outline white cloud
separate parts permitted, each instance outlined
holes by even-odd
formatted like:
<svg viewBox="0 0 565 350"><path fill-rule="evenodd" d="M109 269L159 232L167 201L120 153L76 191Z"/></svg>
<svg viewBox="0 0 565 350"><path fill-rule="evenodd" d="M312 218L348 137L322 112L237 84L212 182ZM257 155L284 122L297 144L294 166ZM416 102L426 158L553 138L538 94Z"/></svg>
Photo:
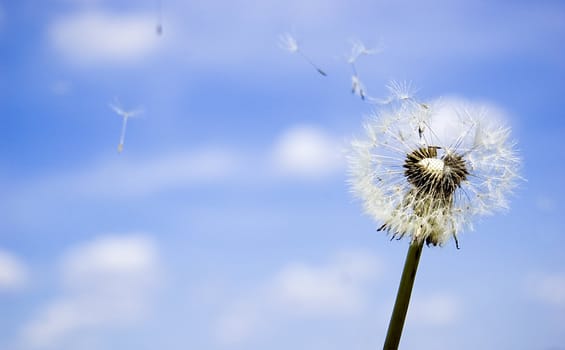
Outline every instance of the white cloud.
<svg viewBox="0 0 565 350"><path fill-rule="evenodd" d="M98 11L86 11L58 18L50 24L49 33L49 38L51 46L71 62L81 64L104 63L127 63L141 59L154 52L157 47L158 39L154 33L155 19L151 14L120 14Z"/></svg>
<svg viewBox="0 0 565 350"><path fill-rule="evenodd" d="M106 236L73 248L63 257L61 268L65 292L63 296L48 303L22 331L22 339L26 346L45 348L57 348L62 341L76 339L82 331L104 329L130 326L146 318L150 301L150 296L157 284L159 264L157 250L152 240L143 235L131 235L127 236Z"/></svg>
<svg viewBox="0 0 565 350"><path fill-rule="evenodd" d="M455 296L443 293L438 293L416 298L411 301L410 309L407 316L408 322L413 322L419 325L430 326L444 326L452 324L458 320L461 312L461 304Z"/></svg>
<svg viewBox="0 0 565 350"><path fill-rule="evenodd" d="M530 278L528 282L529 287L537 299L549 305L565 308L565 274L549 274L547 275L539 276L535 278Z"/></svg>
<svg viewBox="0 0 565 350"><path fill-rule="evenodd" d="M420 7L407 2L384 4L380 15L372 16L370 22L363 10L366 6L353 6L343 1L265 1L261 2L245 0L229 2L217 0L205 1L168 1L163 3L164 34L161 38L154 34L157 16L154 4L137 2L133 7L146 9L147 25L143 27L148 36L167 43L167 47L178 59L177 64L219 69L249 69L256 73L258 69L267 69L273 72L272 65L259 63L269 59L281 62L291 59L276 49L277 34L296 27L299 39L303 39L307 51L317 63L320 59L325 69L339 69L342 63L331 59L344 50L343 45L351 34L351 22L356 21L364 24L364 36L383 36L392 55L382 56L388 69L405 73L408 66L412 71L443 69L447 61L464 57L489 57L518 52L547 52L543 48L551 49L550 44L540 41L538 37L547 37L556 40L562 32L560 16L553 6L517 6L512 8L504 7L505 15L490 18L480 15L489 9L488 5L481 11L465 2L451 3L440 6L435 2L436 11L422 17ZM80 8L100 10L104 7L116 6L113 2L106 0L67 0ZM372 67L382 70L383 60L375 60ZM202 19L207 19L218 25L202 26ZM529 30L533 25L537 30L533 32Z"/></svg>
<svg viewBox="0 0 565 350"><path fill-rule="evenodd" d="M124 237L112 236L106 236L84 245L76 247L65 255L62 264L62 273L67 286L72 288L85 287L89 289L96 288L100 281L121 283L126 279L132 279L137 284L149 284L153 281L147 281L146 278L152 278L156 275L157 253L154 244L151 240L144 236L133 235Z"/></svg>
<svg viewBox="0 0 565 350"><path fill-rule="evenodd" d="M322 130L314 126L298 125L284 132L280 137L273 150L273 162L276 170L284 175L292 176L317 178L322 176L326 176L333 173L340 168L342 159L339 145L329 136Z"/></svg>
<svg viewBox="0 0 565 350"><path fill-rule="evenodd" d="M151 195L172 190L191 188L198 186L239 184L240 185L262 185L276 183L281 177L288 176L310 179L334 174L342 165L339 150L336 143L317 127L294 127L284 132L276 144L267 146L264 152L218 146L211 146L182 151L166 152L154 156L134 157L117 155L102 159L83 168L63 171L14 187L11 191L12 210L19 213L28 212L31 203L36 203L47 197L52 204L55 190L59 199L68 196L80 196L92 198L122 198Z"/></svg>
<svg viewBox="0 0 565 350"><path fill-rule="evenodd" d="M26 283L27 279L27 269L21 261L17 258L11 254L5 251L0 250L0 292L4 290L12 290L20 288Z"/></svg>
<svg viewBox="0 0 565 350"><path fill-rule="evenodd" d="M277 319L288 317L310 317L347 316L360 312L365 304L365 294L368 284L374 281L379 271L379 264L374 256L360 251L350 251L337 254L328 264L316 265L299 262L291 262L284 266L262 285L252 290L247 297L236 301L220 319L218 323L217 334L218 340L222 343L227 344L246 341L260 333Z"/></svg>
<svg viewBox="0 0 565 350"><path fill-rule="evenodd" d="M267 148L266 152L251 152L241 149L213 146L184 151L178 151L140 158L128 157L118 157L106 158L85 168L63 172L23 185L13 192L13 202L27 204L29 200L35 201L42 196L52 198L53 189L57 189L57 195L75 195L99 198L107 198L143 196L170 190L206 185L235 183L242 184L255 184L276 181L282 176L317 178L335 173L342 165L338 145L319 129L314 127L295 127L284 132L277 143Z"/></svg>
<svg viewBox="0 0 565 350"><path fill-rule="evenodd" d="M204 149L184 152L178 152L142 159L125 159L121 157L103 161L88 168L58 175L37 183L35 187L26 186L31 196L41 192L50 192L52 188L64 188L72 194L78 194L90 197L117 197L146 195L167 190L221 182L236 177L241 168L241 158L231 151L217 148Z"/></svg>
<svg viewBox="0 0 565 350"><path fill-rule="evenodd" d="M228 312L222 315L218 322L216 330L216 337L221 344L229 345L244 342L257 334L263 327L264 316L265 310L258 309L258 304L248 301L247 302L243 301L236 305L232 305Z"/></svg>
<svg viewBox="0 0 565 350"><path fill-rule="evenodd" d="M360 252L349 252L339 254L330 264L323 266L317 266L301 263L291 263L281 269L274 279L271 286L271 294L275 296L278 303L306 313L346 313L358 311L363 301L363 284L373 279L377 268L377 264L373 256Z"/></svg>

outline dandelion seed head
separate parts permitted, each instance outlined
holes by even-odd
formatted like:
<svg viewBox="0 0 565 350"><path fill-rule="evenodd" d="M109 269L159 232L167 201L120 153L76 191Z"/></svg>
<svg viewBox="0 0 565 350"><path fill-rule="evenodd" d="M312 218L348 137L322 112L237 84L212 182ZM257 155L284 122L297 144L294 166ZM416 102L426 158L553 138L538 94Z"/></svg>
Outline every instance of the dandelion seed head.
<svg viewBox="0 0 565 350"><path fill-rule="evenodd" d="M514 148L515 144L510 138L510 130L502 124L492 120L493 116L483 109L467 107L460 104L440 103L421 104L412 96L370 117L364 126L366 138L353 141L349 162L351 188L355 195L362 199L365 211L382 225L377 230L387 232L394 238L400 238L404 236L433 245L442 245L452 237L456 240L459 233L466 229L472 229L472 219L476 216L490 214L508 207L508 196L516 186L519 176L520 160Z"/></svg>

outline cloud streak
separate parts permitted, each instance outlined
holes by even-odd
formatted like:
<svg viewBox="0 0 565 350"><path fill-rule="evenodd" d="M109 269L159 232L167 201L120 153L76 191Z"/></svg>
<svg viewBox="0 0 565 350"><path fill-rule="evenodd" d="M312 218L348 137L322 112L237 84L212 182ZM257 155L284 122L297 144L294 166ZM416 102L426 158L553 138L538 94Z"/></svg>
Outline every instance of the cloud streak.
<svg viewBox="0 0 565 350"><path fill-rule="evenodd" d="M145 319L149 308L151 294L157 285L159 262L157 249L153 241L145 235L133 234L124 236L103 236L70 249L62 258L61 273L65 292L62 296L47 303L23 329L21 335L21 340L25 348L57 348L64 342L72 342L84 330L93 331L110 328L131 326Z"/></svg>
<svg viewBox="0 0 565 350"><path fill-rule="evenodd" d="M528 279L529 288L534 298L541 302L550 306L565 308L565 274L553 273L555 274L548 274L540 275L536 277L532 277Z"/></svg>
<svg viewBox="0 0 565 350"><path fill-rule="evenodd" d="M336 317L345 317L357 314L362 311L366 301L365 293L367 288L378 276L380 268L379 263L374 256L362 251L344 251L333 256L331 260L325 264L312 264L300 262L291 262L282 267L269 279L250 291L248 296L234 301L226 313L222 314L218 320L217 333L217 338L220 343L227 345L249 341L278 320L287 318Z"/></svg>
<svg viewBox="0 0 565 350"><path fill-rule="evenodd" d="M329 135L319 128L307 125L297 125L285 131L274 146L273 155L274 169L284 176L292 177L311 178L317 178L324 177L333 173L341 167L342 163L339 145Z"/></svg>
<svg viewBox="0 0 565 350"><path fill-rule="evenodd" d="M53 199L53 191L56 190L58 198L62 196L78 196L90 198L123 198L147 196L179 189L193 188L199 186L212 186L280 184L288 179L309 181L333 176L341 170L343 160L336 143L322 128L311 126L296 126L282 132L277 143L260 152L221 146L212 146L182 151L178 151L140 158L118 158L106 159L79 169L61 172L23 184L12 191L14 205L21 203L26 206L42 197Z"/></svg>
<svg viewBox="0 0 565 350"><path fill-rule="evenodd" d="M64 58L73 63L82 65L116 63L129 63L141 60L153 53L158 46L158 40L155 36L154 31L155 22L154 17L148 14L120 14L112 12L96 11L85 11L57 18L51 23L48 30L51 47L57 51Z"/></svg>
<svg viewBox="0 0 565 350"><path fill-rule="evenodd" d="M241 165L244 161L234 152L221 148L205 148L196 150L171 152L151 157L132 159L118 159L104 160L90 165L81 169L63 172L35 181L34 185L28 186L26 191L30 197L43 194L47 196L51 193L53 188L59 189L58 194L99 198L112 198L144 196L176 189L210 184L221 183L238 174Z"/></svg>
<svg viewBox="0 0 565 350"><path fill-rule="evenodd" d="M441 326L447 326L452 324L459 319L462 309L460 301L453 295L446 293L435 293L426 296L414 298L410 307L411 309L407 317L407 322L413 322L418 325L426 327Z"/></svg>
<svg viewBox="0 0 565 350"><path fill-rule="evenodd" d="M28 279L28 275L27 268L22 261L12 254L6 251L0 250L0 292L5 291L11 291L19 289L25 285Z"/></svg>

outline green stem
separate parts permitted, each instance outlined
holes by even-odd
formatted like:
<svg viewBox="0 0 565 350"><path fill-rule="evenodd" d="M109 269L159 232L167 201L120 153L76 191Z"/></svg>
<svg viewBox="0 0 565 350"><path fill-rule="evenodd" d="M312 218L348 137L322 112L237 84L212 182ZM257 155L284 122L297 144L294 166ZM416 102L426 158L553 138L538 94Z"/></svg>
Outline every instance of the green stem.
<svg viewBox="0 0 565 350"><path fill-rule="evenodd" d="M411 243L408 251L397 294L395 303L383 349L386 350L397 350L399 344L404 324L412 290L419 262L423 247L423 241L419 242L415 241Z"/></svg>

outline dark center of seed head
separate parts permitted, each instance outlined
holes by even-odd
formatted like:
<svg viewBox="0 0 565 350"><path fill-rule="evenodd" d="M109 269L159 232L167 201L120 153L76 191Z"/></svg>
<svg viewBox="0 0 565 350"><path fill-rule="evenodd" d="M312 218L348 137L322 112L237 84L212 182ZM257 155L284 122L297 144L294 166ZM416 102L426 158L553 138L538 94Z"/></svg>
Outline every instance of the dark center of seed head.
<svg viewBox="0 0 565 350"><path fill-rule="evenodd" d="M466 178L469 173L466 168L464 159L459 155L450 153L444 154L441 158L437 158L437 151L441 147L429 146L417 149L407 155L404 165L404 174L410 184L412 184L420 195L426 196L430 195L434 199L450 202L454 192Z"/></svg>

